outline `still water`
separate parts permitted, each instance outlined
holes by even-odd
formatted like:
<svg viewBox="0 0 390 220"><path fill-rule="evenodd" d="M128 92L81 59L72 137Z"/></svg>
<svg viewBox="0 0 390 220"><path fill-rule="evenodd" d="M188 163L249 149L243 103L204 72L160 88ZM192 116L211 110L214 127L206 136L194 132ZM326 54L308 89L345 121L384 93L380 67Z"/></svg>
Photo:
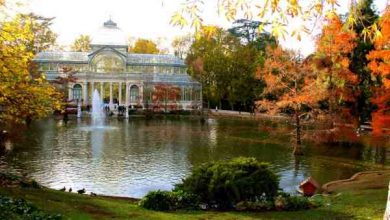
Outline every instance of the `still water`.
<svg viewBox="0 0 390 220"><path fill-rule="evenodd" d="M220 119L210 119L203 125L198 120L184 119L165 119L157 120L134 119L120 121L113 119L106 122L106 128L91 128L89 120L72 120L66 124L52 118L34 123L14 144L14 150L3 159L2 166L15 171L27 171L31 177L47 187L54 188L71 187L75 190L82 188L100 194L140 198L149 191L158 189L169 190L191 171L192 167L205 162L242 156L254 157L261 161L269 162L280 178L280 187L286 191L295 192L297 185L308 176L312 176L322 184L332 180L348 178L355 173L364 170L380 169L389 165L390 149L379 144L372 146L366 143L346 146L330 146L304 145L304 157L296 158L291 154L292 150L287 133L291 131L284 126L269 122L259 121Z"/></svg>

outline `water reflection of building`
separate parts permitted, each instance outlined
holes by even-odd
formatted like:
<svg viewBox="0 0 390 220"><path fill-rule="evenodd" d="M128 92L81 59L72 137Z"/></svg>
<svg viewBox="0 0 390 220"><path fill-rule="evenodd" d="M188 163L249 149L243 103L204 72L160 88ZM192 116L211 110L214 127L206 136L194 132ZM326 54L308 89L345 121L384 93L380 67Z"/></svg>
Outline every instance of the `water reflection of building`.
<svg viewBox="0 0 390 220"><path fill-rule="evenodd" d="M45 73L49 81L54 80L63 75L62 71L66 66L78 72L75 75L76 79L76 83L71 83L68 90L68 96L71 101L82 101L83 105L89 105L92 99L92 94L95 89L99 90L103 100L113 108L114 104L129 106L150 107L157 104L162 101L156 97L156 89L164 87L164 93L175 93L175 95L167 95L163 101L171 107L187 109L194 109L200 107L202 98L201 89L201 84L190 77L186 72L186 66L182 60L172 55L140 54L129 53L126 38L124 34L114 21L108 20L98 31L96 35L92 36L91 51L87 52L41 52L34 59L39 65L40 70Z"/></svg>

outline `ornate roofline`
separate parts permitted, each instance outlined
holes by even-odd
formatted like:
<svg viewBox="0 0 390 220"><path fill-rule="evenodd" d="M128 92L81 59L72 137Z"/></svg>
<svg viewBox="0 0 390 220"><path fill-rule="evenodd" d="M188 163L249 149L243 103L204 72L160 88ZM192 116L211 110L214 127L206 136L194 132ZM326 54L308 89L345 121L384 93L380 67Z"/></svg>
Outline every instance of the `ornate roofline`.
<svg viewBox="0 0 390 220"><path fill-rule="evenodd" d="M104 26L107 27L117 27L117 23L113 22L111 18L109 18L109 20L105 22L104 21Z"/></svg>
<svg viewBox="0 0 390 220"><path fill-rule="evenodd" d="M123 58L123 59L127 60L127 54L124 54L112 47L108 46L104 46L88 54L88 57L91 59L96 55L101 52L107 51L111 51L117 54Z"/></svg>

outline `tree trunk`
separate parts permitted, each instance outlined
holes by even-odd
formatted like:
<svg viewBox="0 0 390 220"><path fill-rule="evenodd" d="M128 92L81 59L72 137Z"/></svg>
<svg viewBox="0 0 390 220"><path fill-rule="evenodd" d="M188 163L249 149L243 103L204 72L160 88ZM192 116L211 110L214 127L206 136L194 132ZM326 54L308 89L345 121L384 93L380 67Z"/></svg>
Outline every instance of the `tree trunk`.
<svg viewBox="0 0 390 220"><path fill-rule="evenodd" d="M296 155L303 155L303 153L301 147L301 128L299 114L297 113L295 113L296 127L296 142L294 146L293 154Z"/></svg>
<svg viewBox="0 0 390 220"><path fill-rule="evenodd" d="M32 121L31 117L27 116L25 120L26 125L29 127L31 125Z"/></svg>
<svg viewBox="0 0 390 220"><path fill-rule="evenodd" d="M5 131L0 131L0 155L5 155L6 151L5 143L7 139L8 133Z"/></svg>

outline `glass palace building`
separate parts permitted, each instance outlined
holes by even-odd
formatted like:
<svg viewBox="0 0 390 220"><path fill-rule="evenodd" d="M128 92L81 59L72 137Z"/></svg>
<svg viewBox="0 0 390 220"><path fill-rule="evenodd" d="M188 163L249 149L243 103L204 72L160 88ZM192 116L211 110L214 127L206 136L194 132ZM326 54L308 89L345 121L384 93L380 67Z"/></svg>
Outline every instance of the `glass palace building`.
<svg viewBox="0 0 390 220"><path fill-rule="evenodd" d="M182 60L172 55L136 54L128 52L128 46L125 35L110 18L97 32L92 38L89 52L53 52L49 51L38 53L34 60L50 82L64 76L63 68L70 68L76 72L74 75L75 79L68 86L68 94L69 102L80 103L85 106L91 105L93 91L97 90L104 102L111 110L116 106L124 106L132 108L155 108L162 105L178 109L192 110L201 108L202 98L202 92L201 84L193 79L186 72L186 66Z"/></svg>

